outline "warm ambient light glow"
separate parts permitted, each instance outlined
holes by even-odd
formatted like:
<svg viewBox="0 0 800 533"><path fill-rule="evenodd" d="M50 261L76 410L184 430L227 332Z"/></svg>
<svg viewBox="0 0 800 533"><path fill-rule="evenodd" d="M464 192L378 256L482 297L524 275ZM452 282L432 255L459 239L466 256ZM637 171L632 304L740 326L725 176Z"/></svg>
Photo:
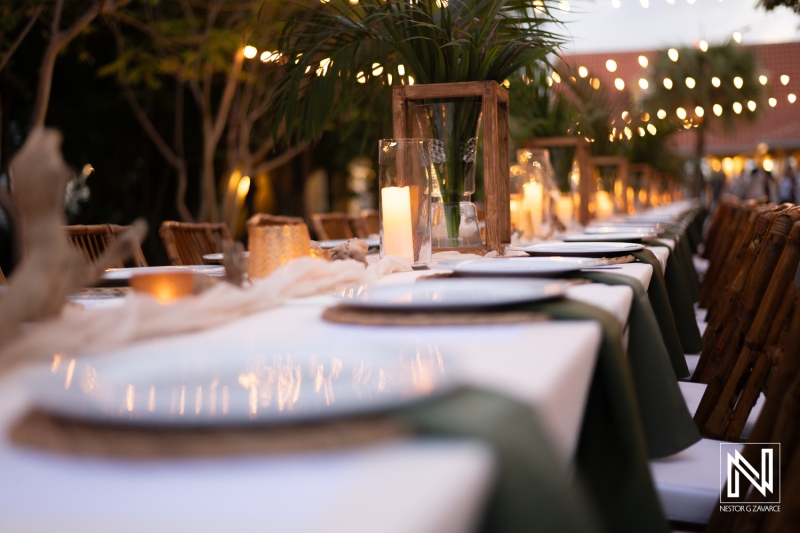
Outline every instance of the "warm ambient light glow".
<svg viewBox="0 0 800 533"><path fill-rule="evenodd" d="M738 76L734 78L733 82L734 86L738 89L741 89L743 86L743 79L740 77Z"/></svg>
<svg viewBox="0 0 800 533"><path fill-rule="evenodd" d="M696 81L691 77L687 77L685 80L685 82L686 86L690 89L693 89L696 85Z"/></svg>
<svg viewBox="0 0 800 533"><path fill-rule="evenodd" d="M638 126L637 131L640 137L644 137L646 133L644 128L643 127L639 127Z"/></svg>
<svg viewBox="0 0 800 533"><path fill-rule="evenodd" d="M552 78L555 83L561 83L561 79L560 75L556 72L554 71L552 74Z"/></svg>
<svg viewBox="0 0 800 533"><path fill-rule="evenodd" d="M403 64L398 64L397 68L398 74L402 76L405 75L405 69Z"/></svg>
<svg viewBox="0 0 800 533"><path fill-rule="evenodd" d="M646 68L648 65L648 60L646 56L642 55L638 56L638 61L639 65L643 68Z"/></svg>
<svg viewBox="0 0 800 533"><path fill-rule="evenodd" d="M768 102L770 106L771 107L775 107L777 104L777 99L773 97L772 97L770 98L769 98Z"/></svg>
<svg viewBox="0 0 800 533"><path fill-rule="evenodd" d="M733 105L733 109L735 113L739 114L742 112L743 108L742 104L739 102L734 102Z"/></svg>
<svg viewBox="0 0 800 533"><path fill-rule="evenodd" d="M667 114L665 110L663 109L659 109L657 112L657 117L662 120L665 118L666 118Z"/></svg>
<svg viewBox="0 0 800 533"><path fill-rule="evenodd" d="M666 89L671 90L673 86L673 83L671 79L669 78L664 78L663 83L663 84Z"/></svg>
<svg viewBox="0 0 800 533"><path fill-rule="evenodd" d="M699 117L703 117L704 115L704 108L700 106L696 106L695 111L695 115Z"/></svg>
<svg viewBox="0 0 800 533"><path fill-rule="evenodd" d="M639 83L640 88L644 90L647 90L649 86L648 81L644 78L640 78Z"/></svg>
<svg viewBox="0 0 800 533"><path fill-rule="evenodd" d="M685 109L679 106L676 110L676 115L677 115L679 119L683 120L687 118L687 113Z"/></svg>
<svg viewBox="0 0 800 533"><path fill-rule="evenodd" d="M766 75L760 75L759 77L759 81L762 85L766 85L768 81L768 79Z"/></svg>
<svg viewBox="0 0 800 533"><path fill-rule="evenodd" d="M699 49L703 52L705 52L708 50L709 46L708 42L704 40L700 40L698 45Z"/></svg>
<svg viewBox="0 0 800 533"><path fill-rule="evenodd" d="M772 172L774 169L774 161L770 158L765 158L763 161L762 165L765 171L768 172Z"/></svg>
<svg viewBox="0 0 800 533"><path fill-rule="evenodd" d="M617 63L612 59L610 59L606 61L606 69L610 72L614 73L617 69Z"/></svg>
<svg viewBox="0 0 800 533"><path fill-rule="evenodd" d="M670 48L668 51L668 58L674 62L677 62L679 58L679 54L678 50L674 48Z"/></svg>
<svg viewBox="0 0 800 533"><path fill-rule="evenodd" d="M652 124L648 124L646 130L652 135L656 135L657 131L657 128Z"/></svg>
<svg viewBox="0 0 800 533"><path fill-rule="evenodd" d="M565 0L563 0L559 2L558 6L561 11L567 14L570 10L570 3Z"/></svg>
<svg viewBox="0 0 800 533"><path fill-rule="evenodd" d="M250 59L254 58L257 54L257 50L254 46L248 45L243 48L244 49L243 53L245 58Z"/></svg>
<svg viewBox="0 0 800 533"><path fill-rule="evenodd" d="M711 82L714 87L720 87L721 83L721 79L715 76L711 78Z"/></svg>
<svg viewBox="0 0 800 533"><path fill-rule="evenodd" d="M747 106L750 111L752 112L756 110L757 105L755 101L750 100L750 101L747 102Z"/></svg>
<svg viewBox="0 0 800 533"><path fill-rule="evenodd" d="M787 100L788 98L789 103L795 103L796 99L796 95L793 93L791 93L787 95Z"/></svg>
<svg viewBox="0 0 800 533"><path fill-rule="evenodd" d="M650 120L650 116L649 113L645 112L644 111L641 115L641 119L643 122L647 122Z"/></svg>
<svg viewBox="0 0 800 533"><path fill-rule="evenodd" d="M600 79L598 78L592 78L590 83L594 90L599 90L600 86Z"/></svg>
<svg viewBox="0 0 800 533"><path fill-rule="evenodd" d="M372 64L372 74L375 76L379 76L383 71L383 67L378 62Z"/></svg>
<svg viewBox="0 0 800 533"><path fill-rule="evenodd" d="M620 78L616 78L614 82L616 88L621 91L622 90L624 89L625 85L624 81Z"/></svg>
<svg viewBox="0 0 800 533"><path fill-rule="evenodd" d="M735 31L732 35L733 40L737 43L741 43L742 39L742 35L741 32L737 31Z"/></svg>
<svg viewBox="0 0 800 533"><path fill-rule="evenodd" d="M366 77L363 71L359 71L356 76L357 82L361 84L367 83L366 82Z"/></svg>
<svg viewBox="0 0 800 533"><path fill-rule="evenodd" d="M578 69L579 76L582 78L586 78L588 74L588 69L584 66L580 66Z"/></svg>
<svg viewBox="0 0 800 533"><path fill-rule="evenodd" d="M788 75L784 74L785 75L781 75L780 80L782 84L782 85L786 85L789 83L790 79Z"/></svg>
<svg viewBox="0 0 800 533"><path fill-rule="evenodd" d="M721 105L719 104L714 104L713 107L713 111L716 116L721 116L723 109Z"/></svg>

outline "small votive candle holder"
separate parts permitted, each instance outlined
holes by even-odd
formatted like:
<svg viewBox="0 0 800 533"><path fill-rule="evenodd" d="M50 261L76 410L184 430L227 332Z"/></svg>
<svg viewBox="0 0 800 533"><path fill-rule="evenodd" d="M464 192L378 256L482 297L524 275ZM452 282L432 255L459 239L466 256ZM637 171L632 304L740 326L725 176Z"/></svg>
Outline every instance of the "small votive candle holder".
<svg viewBox="0 0 800 533"><path fill-rule="evenodd" d="M310 236L308 228L302 220L289 217L253 217L248 222L248 248L249 252L248 267L248 275L251 280L266 277L279 267L297 258L310 255Z"/></svg>
<svg viewBox="0 0 800 533"><path fill-rule="evenodd" d="M428 139L385 139L379 141L379 178L380 256L393 255L408 261L414 269L425 269L431 266L431 224L430 195L431 173L430 144Z"/></svg>
<svg viewBox="0 0 800 533"><path fill-rule="evenodd" d="M129 283L133 291L138 293L147 294L153 297L160 302L165 303L173 302L179 298L196 294L199 290L196 273L185 271L177 271L175 272L156 272L136 274L132 276Z"/></svg>

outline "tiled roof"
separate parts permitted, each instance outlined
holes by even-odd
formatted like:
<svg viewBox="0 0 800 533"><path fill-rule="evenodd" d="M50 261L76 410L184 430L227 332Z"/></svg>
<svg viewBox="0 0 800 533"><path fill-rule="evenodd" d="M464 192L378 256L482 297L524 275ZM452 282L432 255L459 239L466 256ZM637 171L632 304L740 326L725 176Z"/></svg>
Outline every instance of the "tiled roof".
<svg viewBox="0 0 800 533"><path fill-rule="evenodd" d="M709 131L706 136L706 153L717 155L752 154L760 143L766 143L770 150L800 150L800 42L741 46L754 54L758 73L768 77L764 100L760 105L759 116L755 122L741 124L733 131ZM647 77L648 69L641 67L637 59L642 55L651 61L658 51L647 50L643 51L566 55L561 58L565 63L577 70L578 66L586 66L589 71L589 76L598 78L614 93L614 78L621 78L625 83L625 91L630 91L634 99L639 89L639 78ZM695 133L692 129L675 134L675 143L677 151L688 154L693 152ZM617 66L616 72L610 73L605 66L608 59L613 59ZM780 76L786 74L790 77L788 85L781 85ZM773 108L766 103L769 97L777 98L777 105ZM795 103L790 103L788 97L791 92L799 98Z"/></svg>

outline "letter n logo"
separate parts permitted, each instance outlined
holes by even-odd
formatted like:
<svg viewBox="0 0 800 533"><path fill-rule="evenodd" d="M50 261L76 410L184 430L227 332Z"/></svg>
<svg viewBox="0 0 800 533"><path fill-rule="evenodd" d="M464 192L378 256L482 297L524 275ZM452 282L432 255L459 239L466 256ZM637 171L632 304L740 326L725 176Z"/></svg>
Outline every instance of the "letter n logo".
<svg viewBox="0 0 800 533"><path fill-rule="evenodd" d="M758 456L752 465L740 452L741 445L730 443L720 443L720 477L722 489L720 496L720 503L780 503L780 443L752 443L747 445L755 447L758 451ZM751 485L754 490L750 490Z"/></svg>

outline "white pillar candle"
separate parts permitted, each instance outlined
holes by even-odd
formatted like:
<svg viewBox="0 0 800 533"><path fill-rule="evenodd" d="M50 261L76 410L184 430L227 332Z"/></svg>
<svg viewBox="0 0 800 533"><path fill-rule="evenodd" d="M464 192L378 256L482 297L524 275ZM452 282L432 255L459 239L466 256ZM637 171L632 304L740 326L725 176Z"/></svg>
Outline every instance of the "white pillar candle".
<svg viewBox="0 0 800 533"><path fill-rule="evenodd" d="M601 219L606 219L612 216L613 212L613 203L609 194L607 191L597 191L595 195L595 207L596 218Z"/></svg>
<svg viewBox="0 0 800 533"><path fill-rule="evenodd" d="M517 194L510 194L510 217L511 225L512 229L518 230L522 230L522 226L521 222L522 218L522 210L523 212L521 195Z"/></svg>
<svg viewBox="0 0 800 533"><path fill-rule="evenodd" d="M383 248L384 254L392 254L413 263L414 262L412 232L410 199L409 186L404 187L386 187L381 190L381 200L383 240Z"/></svg>
<svg viewBox="0 0 800 533"><path fill-rule="evenodd" d="M571 228L573 216L573 200L570 194L557 197L556 208L556 215L559 221L564 225L566 230L570 230Z"/></svg>
<svg viewBox="0 0 800 533"><path fill-rule="evenodd" d="M540 236L541 232L542 218L543 186L537 182L530 182L523 185L523 195L526 214L526 219L530 217L530 222L529 233L527 230L525 236L529 238Z"/></svg>

